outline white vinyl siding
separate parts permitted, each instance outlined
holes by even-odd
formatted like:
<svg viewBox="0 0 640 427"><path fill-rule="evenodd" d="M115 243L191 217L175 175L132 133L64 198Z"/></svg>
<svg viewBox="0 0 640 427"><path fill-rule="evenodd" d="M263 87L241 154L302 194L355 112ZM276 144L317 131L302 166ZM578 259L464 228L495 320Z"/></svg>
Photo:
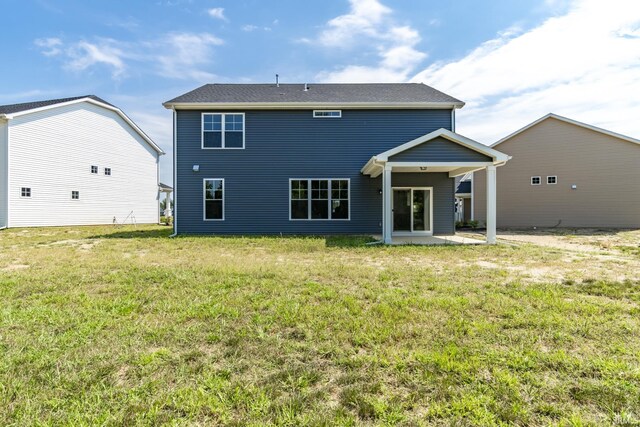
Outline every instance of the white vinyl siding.
<svg viewBox="0 0 640 427"><path fill-rule="evenodd" d="M8 144L7 135L8 127L5 121L0 120L0 228L7 226L8 190L8 174L9 172L7 166L7 142Z"/></svg>
<svg viewBox="0 0 640 427"><path fill-rule="evenodd" d="M87 102L83 102L24 115L9 121L10 145L9 169L10 173L9 194L9 219L10 227L109 224L115 219L121 223L132 211L137 223L155 223L159 221L158 197L158 153L115 112ZM91 165L106 166L118 171L110 176L88 173ZM31 187L31 199L20 198L20 187ZM79 191L80 200L72 200L71 191Z"/></svg>

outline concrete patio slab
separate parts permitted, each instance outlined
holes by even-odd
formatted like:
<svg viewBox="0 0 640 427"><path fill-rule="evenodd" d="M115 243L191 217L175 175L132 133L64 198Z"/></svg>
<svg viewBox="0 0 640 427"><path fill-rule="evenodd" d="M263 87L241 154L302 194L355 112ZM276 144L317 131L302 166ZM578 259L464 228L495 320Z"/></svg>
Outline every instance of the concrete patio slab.
<svg viewBox="0 0 640 427"><path fill-rule="evenodd" d="M486 241L471 238L459 235L452 235L448 236L393 236L391 245L481 245L486 244ZM382 241L382 235L375 235L374 238Z"/></svg>

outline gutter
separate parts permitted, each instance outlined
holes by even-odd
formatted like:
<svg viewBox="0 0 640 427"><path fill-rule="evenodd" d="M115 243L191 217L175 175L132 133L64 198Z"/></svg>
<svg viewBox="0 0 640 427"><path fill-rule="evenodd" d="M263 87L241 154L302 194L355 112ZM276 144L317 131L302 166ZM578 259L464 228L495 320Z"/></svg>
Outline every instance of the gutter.
<svg viewBox="0 0 640 427"><path fill-rule="evenodd" d="M383 103L359 102L329 103L307 102L200 102L167 102L162 104L167 109L253 109L358 109L386 109L390 108L401 109L452 109L461 108L466 104L463 102L394 102Z"/></svg>

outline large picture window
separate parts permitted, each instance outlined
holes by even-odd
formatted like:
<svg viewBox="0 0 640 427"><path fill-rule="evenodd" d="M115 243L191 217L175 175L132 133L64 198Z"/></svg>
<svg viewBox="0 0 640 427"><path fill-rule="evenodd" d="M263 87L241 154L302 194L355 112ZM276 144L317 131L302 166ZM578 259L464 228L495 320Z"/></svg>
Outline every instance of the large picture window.
<svg viewBox="0 0 640 427"><path fill-rule="evenodd" d="M202 148L207 149L244 149L244 113L202 113Z"/></svg>
<svg viewBox="0 0 640 427"><path fill-rule="evenodd" d="M349 220L349 179L290 179L290 220Z"/></svg>
<svg viewBox="0 0 640 427"><path fill-rule="evenodd" d="M204 179L203 197L204 199L204 220L224 220L224 179Z"/></svg>

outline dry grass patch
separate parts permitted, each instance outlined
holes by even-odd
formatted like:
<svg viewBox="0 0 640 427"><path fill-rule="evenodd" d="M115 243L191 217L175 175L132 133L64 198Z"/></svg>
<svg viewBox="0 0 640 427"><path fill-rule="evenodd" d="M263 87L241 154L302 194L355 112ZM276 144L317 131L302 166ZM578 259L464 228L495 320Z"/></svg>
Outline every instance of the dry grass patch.
<svg viewBox="0 0 640 427"><path fill-rule="evenodd" d="M0 254L10 250L11 257L0 257L0 423L4 425L44 424L103 425L380 425L591 425L637 423L640 412L640 281L632 279L638 256L620 250L617 260L527 244L518 246L366 247L367 238L187 237L169 239L170 230L160 227L9 230L0 233ZM6 268L28 259L28 269Z"/></svg>

